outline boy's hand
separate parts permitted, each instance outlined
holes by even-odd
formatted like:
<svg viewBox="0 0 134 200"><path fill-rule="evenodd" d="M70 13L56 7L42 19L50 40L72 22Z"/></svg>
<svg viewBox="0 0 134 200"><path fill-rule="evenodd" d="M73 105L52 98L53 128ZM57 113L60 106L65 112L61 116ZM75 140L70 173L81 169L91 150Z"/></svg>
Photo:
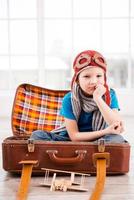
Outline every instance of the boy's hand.
<svg viewBox="0 0 134 200"><path fill-rule="evenodd" d="M105 135L112 134L121 134L124 130L122 124L122 122L116 122L112 124L108 126L108 127L104 129L104 133Z"/></svg>
<svg viewBox="0 0 134 200"><path fill-rule="evenodd" d="M95 100L100 97L101 97L105 94L106 90L107 89L103 86L105 85L99 84L96 86L95 92L94 90L93 95L94 100Z"/></svg>

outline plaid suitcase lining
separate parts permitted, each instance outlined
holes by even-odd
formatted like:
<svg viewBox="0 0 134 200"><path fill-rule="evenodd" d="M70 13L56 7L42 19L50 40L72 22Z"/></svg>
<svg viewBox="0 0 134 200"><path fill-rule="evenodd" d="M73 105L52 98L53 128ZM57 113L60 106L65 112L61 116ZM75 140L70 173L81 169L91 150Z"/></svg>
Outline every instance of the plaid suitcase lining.
<svg viewBox="0 0 134 200"><path fill-rule="evenodd" d="M12 121L13 132L16 134L24 135L29 135L35 130L41 130L50 131L58 127L62 124L64 118L59 115L59 111L61 107L62 100L64 96L68 91L54 91L43 88L28 85L30 86L28 87L19 88L17 94L13 110Z"/></svg>

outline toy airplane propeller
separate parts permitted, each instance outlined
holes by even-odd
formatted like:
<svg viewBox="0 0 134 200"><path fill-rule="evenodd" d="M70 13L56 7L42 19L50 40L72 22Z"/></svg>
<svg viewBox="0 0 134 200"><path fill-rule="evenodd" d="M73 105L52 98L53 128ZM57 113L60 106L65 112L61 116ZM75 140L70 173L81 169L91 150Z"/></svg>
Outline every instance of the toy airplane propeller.
<svg viewBox="0 0 134 200"><path fill-rule="evenodd" d="M63 191L68 191L66 190L74 191L85 192L89 190L86 188L84 188L84 181L86 176L90 176L90 174L79 173L67 171L60 170L54 169L43 168L41 169L45 171L45 174L44 183L40 185L46 187L50 187L50 191L54 191L58 190ZM69 174L71 175L69 180L64 179L66 178L59 179L57 178L56 180L56 176L57 174L55 173L60 173ZM75 177L75 175L77 175L81 176L80 182L76 182L74 181ZM49 176L49 172L53 172L54 173L52 178L50 182Z"/></svg>

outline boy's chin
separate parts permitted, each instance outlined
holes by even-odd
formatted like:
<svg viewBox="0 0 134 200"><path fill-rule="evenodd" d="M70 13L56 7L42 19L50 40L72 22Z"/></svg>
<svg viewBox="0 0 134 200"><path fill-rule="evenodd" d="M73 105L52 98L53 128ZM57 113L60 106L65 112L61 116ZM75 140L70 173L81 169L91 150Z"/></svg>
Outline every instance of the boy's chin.
<svg viewBox="0 0 134 200"><path fill-rule="evenodd" d="M86 93L88 92L83 91L84 95L88 97L93 97L93 92Z"/></svg>

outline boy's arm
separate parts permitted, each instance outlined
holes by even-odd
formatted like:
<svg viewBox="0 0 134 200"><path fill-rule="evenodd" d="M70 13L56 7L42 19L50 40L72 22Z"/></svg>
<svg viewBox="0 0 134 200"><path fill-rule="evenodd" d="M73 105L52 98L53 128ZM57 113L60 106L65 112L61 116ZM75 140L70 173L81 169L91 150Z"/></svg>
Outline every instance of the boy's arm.
<svg viewBox="0 0 134 200"><path fill-rule="evenodd" d="M96 103L101 113L104 118L104 119L108 125L110 125L116 122L121 122L122 124L122 120L117 109L111 109L106 103L103 99L102 97L105 92L105 87L102 85L98 85L98 86L94 92L93 96L94 100Z"/></svg>
<svg viewBox="0 0 134 200"><path fill-rule="evenodd" d="M118 124L118 122L115 123L109 126L105 129L97 131L87 132L79 132L78 127L76 120L72 120L67 118L63 118L65 119L65 125L70 138L73 141L91 141L101 137L105 135L113 133L114 134L120 134L120 130ZM119 128L116 128L117 127Z"/></svg>
<svg viewBox="0 0 134 200"><path fill-rule="evenodd" d="M97 98L96 101L96 103L101 113L104 118L104 119L108 125L112 124L113 123L119 121L117 122L122 122L122 120L119 114L119 111L116 109L112 109L106 104L104 100L100 97L101 98Z"/></svg>

